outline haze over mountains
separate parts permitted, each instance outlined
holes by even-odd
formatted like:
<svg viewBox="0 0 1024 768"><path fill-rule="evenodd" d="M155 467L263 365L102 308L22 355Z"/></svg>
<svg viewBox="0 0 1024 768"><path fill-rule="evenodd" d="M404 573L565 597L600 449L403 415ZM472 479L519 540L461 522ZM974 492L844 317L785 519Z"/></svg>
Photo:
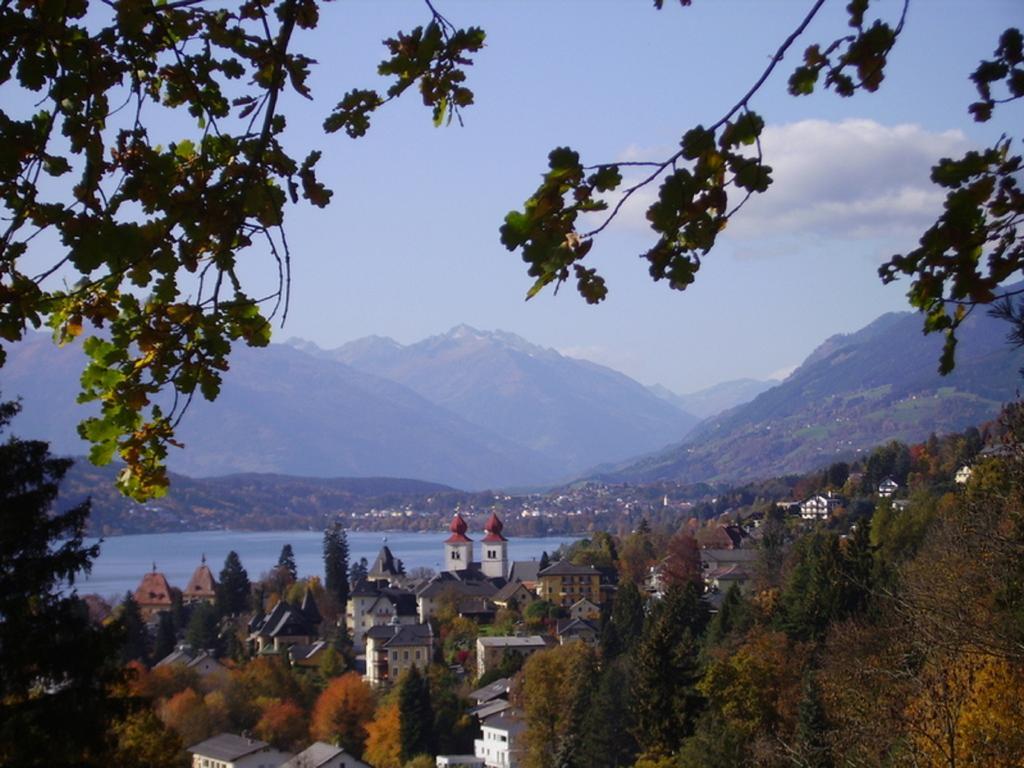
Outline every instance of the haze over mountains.
<svg viewBox="0 0 1024 768"><path fill-rule="evenodd" d="M367 337L328 351L300 339L258 350L237 347L219 399L212 404L197 398L178 431L187 449L170 451L169 468L181 474L204 477L253 472L315 477L400 477L436 482L467 490L536 487L592 476L617 481L736 481L807 470L893 439L922 440L931 432L957 431L995 416L1003 403L1015 398L1024 352L1005 343L1006 324L976 312L962 330L956 371L946 379L935 373L941 338L921 336L919 315L908 313L886 314L859 332L828 338L782 383L741 380L682 396L657 387L647 388L614 370L540 347L509 333L480 331L464 325L406 347L383 337ZM0 398L22 397L24 408L14 425L17 435L51 441L57 453L80 455L88 450L74 428L90 411L74 403L83 356L76 348L57 349L43 333L9 347L8 363L0 370ZM713 414L699 425L694 414Z"/></svg>
<svg viewBox="0 0 1024 768"><path fill-rule="evenodd" d="M534 346L510 334L480 332L463 327L406 348L380 339L368 339L331 352L303 343L258 349L236 348L219 398L213 405L197 397L177 433L188 448L169 453L170 469L195 477L255 472L324 477L403 477L438 482L464 489L531 486L565 481L596 463L621 460L676 442L698 421L651 394L642 385L615 371ZM22 396L24 409L14 425L17 435L49 440L57 453L82 455L89 447L76 436L75 425L91 411L74 403L83 356L73 347L58 350L43 333L10 347L8 362L0 372L0 397ZM394 379L373 373L374 369L392 373ZM360 371L344 359L366 366Z"/></svg>
<svg viewBox="0 0 1024 768"><path fill-rule="evenodd" d="M1007 324L976 311L959 331L956 371L944 378L936 373L942 341L940 335L922 336L920 315L907 312L886 314L859 331L826 339L784 382L760 394L750 402L705 421L676 446L600 475L612 481L646 482L660 480L733 482L809 470L895 439L909 442L923 440L930 434L957 431L995 417L1003 404L1016 398L1021 381L1024 352L1006 343Z"/></svg>

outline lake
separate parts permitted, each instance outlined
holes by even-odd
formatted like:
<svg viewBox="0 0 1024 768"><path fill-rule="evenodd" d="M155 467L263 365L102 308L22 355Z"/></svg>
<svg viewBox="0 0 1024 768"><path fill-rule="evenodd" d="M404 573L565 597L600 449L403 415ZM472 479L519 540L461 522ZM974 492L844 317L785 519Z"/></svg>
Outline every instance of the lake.
<svg viewBox="0 0 1024 768"><path fill-rule="evenodd" d="M291 543L300 577L314 575L323 576L322 546L324 533L313 531L280 531L258 532L202 531L196 532L149 534L111 537L104 540L90 575L76 580L76 587L80 594L96 593L104 597L121 599L125 592L135 590L144 574L154 566L166 576L171 586L183 589L204 555L215 576L219 574L229 550L236 551L251 580L258 579L276 565L283 545ZM407 570L420 566L440 570L444 542L449 532L349 532L350 564L364 556L371 565L385 540L395 557L402 559ZM552 552L562 544L575 541L575 536L509 538L509 560L539 560L543 551Z"/></svg>

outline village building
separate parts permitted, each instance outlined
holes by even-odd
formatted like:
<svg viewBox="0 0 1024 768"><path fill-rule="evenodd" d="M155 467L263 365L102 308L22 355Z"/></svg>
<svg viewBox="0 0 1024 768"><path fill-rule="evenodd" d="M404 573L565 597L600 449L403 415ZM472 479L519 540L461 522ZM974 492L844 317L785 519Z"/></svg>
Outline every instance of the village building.
<svg viewBox="0 0 1024 768"><path fill-rule="evenodd" d="M396 623L390 625L372 627L366 633L366 671L365 678L372 686L393 682L404 672L414 666L422 670L428 666L433 656L433 633L429 624L404 625Z"/></svg>
<svg viewBox="0 0 1024 768"><path fill-rule="evenodd" d="M600 606L588 599L583 598L572 605L569 609L569 618L591 621L595 621L600 619L601 611Z"/></svg>
<svg viewBox="0 0 1024 768"><path fill-rule="evenodd" d="M228 733L223 733L187 748L192 757L191 768L277 768L293 756L289 753L279 751L266 742Z"/></svg>
<svg viewBox="0 0 1024 768"><path fill-rule="evenodd" d="M823 520L828 518L836 509L842 505L843 499L832 491L828 491L825 495L816 495L806 500L800 504L800 513L802 518L806 520Z"/></svg>
<svg viewBox="0 0 1024 768"><path fill-rule="evenodd" d="M490 598L496 606L520 611L533 602L539 599L534 591L528 588L522 581L510 581Z"/></svg>
<svg viewBox="0 0 1024 768"><path fill-rule="evenodd" d="M594 566L573 564L564 559L539 572L540 585L540 596L549 602L567 608L584 598L598 604L605 599L601 587L601 573Z"/></svg>
<svg viewBox="0 0 1024 768"><path fill-rule="evenodd" d="M153 563L152 571L144 575L133 596L135 601L138 605L143 619L147 621L159 612L171 609L173 603L172 596L172 590L164 574L157 571L155 562Z"/></svg>
<svg viewBox="0 0 1024 768"><path fill-rule="evenodd" d="M414 624L419 623L417 596L411 590L399 587L387 586L388 582L366 578L357 582L351 590L346 612L346 623L354 648L358 652L365 649L365 634L371 627L387 625L396 622L402 624ZM381 561L384 556L385 546L376 560ZM386 557L392 557L389 550Z"/></svg>
<svg viewBox="0 0 1024 768"><path fill-rule="evenodd" d="M491 715L483 720L481 724L482 731L481 738L474 741L474 754L481 759L487 768L518 768L522 763L525 751L522 741L525 725L522 715L518 710L510 707Z"/></svg>
<svg viewBox="0 0 1024 768"><path fill-rule="evenodd" d="M507 552L508 540L502 535L503 523L493 511L484 526L485 535L482 541L481 565L480 569L485 577L504 579L508 576L508 556Z"/></svg>
<svg viewBox="0 0 1024 768"><path fill-rule="evenodd" d="M547 644L541 636L535 635L526 637L512 636L500 636L478 637L476 642L477 678L481 677L491 670L498 666L507 654L517 654L525 657L531 655L535 652L546 648Z"/></svg>
<svg viewBox="0 0 1024 768"><path fill-rule="evenodd" d="M877 488L877 493L880 498L890 498L899 490L900 486L893 478L887 476L879 484Z"/></svg>
<svg viewBox="0 0 1024 768"><path fill-rule="evenodd" d="M317 741L282 765L280 768L371 768L368 764L355 758L342 747Z"/></svg>
<svg viewBox="0 0 1024 768"><path fill-rule="evenodd" d="M216 598L216 582L212 573L206 562L205 553L201 559L201 563L194 571L182 595L183 603L188 604L199 602L213 603Z"/></svg>
<svg viewBox="0 0 1024 768"><path fill-rule="evenodd" d="M592 646L596 646L599 638L599 632L597 626L592 622L582 619L570 619L560 619L556 625L556 634L559 644L564 645L573 641L580 641Z"/></svg>
<svg viewBox="0 0 1024 768"><path fill-rule="evenodd" d="M318 638L320 625L322 618L310 591L307 589L301 605L295 606L281 599L267 614L257 610L249 624L249 641L257 654L284 653L293 645L311 645Z"/></svg>
<svg viewBox="0 0 1024 768"><path fill-rule="evenodd" d="M181 666L196 672L201 678L209 675L228 671L221 663L206 650L195 651L189 646L184 644L178 646L175 650L155 664L153 668L159 668L173 666Z"/></svg>

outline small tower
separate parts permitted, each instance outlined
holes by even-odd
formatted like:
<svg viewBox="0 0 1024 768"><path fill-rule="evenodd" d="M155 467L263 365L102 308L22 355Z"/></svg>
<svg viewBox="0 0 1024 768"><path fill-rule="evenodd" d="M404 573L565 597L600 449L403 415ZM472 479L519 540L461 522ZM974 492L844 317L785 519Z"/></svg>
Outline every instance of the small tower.
<svg viewBox="0 0 1024 768"><path fill-rule="evenodd" d="M451 536L445 542L444 571L460 571L469 569L471 565L473 548L472 540L465 535L468 528L467 524L460 514L456 512L450 525Z"/></svg>
<svg viewBox="0 0 1024 768"><path fill-rule="evenodd" d="M481 571L487 578L505 578L508 573L507 540L502 534L503 524L495 513L492 513L484 527L486 534L482 541L483 547L481 559Z"/></svg>

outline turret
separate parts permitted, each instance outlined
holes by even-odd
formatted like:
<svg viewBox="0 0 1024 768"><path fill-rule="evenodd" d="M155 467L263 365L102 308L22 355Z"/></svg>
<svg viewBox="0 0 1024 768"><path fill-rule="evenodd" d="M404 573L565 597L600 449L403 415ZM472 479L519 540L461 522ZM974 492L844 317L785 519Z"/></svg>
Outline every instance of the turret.
<svg viewBox="0 0 1024 768"><path fill-rule="evenodd" d="M465 534L468 528L467 524L460 514L456 512L450 525L451 534L445 543L444 571L459 571L469 569L472 562L473 543Z"/></svg>
<svg viewBox="0 0 1024 768"><path fill-rule="evenodd" d="M507 540L502 534L503 524L495 513L492 513L484 527L485 535L482 541L483 550L481 560L481 570L484 575L490 578L505 578L508 573Z"/></svg>

